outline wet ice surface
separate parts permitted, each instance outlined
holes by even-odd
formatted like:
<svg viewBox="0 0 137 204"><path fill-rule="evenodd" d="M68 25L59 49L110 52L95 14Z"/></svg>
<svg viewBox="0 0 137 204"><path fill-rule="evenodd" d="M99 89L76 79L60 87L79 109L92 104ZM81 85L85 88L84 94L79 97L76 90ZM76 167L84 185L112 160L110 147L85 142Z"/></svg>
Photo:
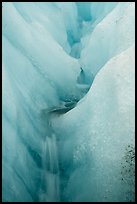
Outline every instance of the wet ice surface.
<svg viewBox="0 0 137 204"><path fill-rule="evenodd" d="M3 70L3 96L2 117L3 123L2 146L2 158L3 164L2 187L3 201L45 202L52 201L59 202L64 201L71 202L92 201L99 202L108 201L123 202L134 201L135 192L134 187L134 159L135 155L134 144L134 56L135 49L134 44L134 16L135 4L131 2L124 3L110 2L58 2L50 3L28 2L12 3L4 2L2 10Z"/></svg>

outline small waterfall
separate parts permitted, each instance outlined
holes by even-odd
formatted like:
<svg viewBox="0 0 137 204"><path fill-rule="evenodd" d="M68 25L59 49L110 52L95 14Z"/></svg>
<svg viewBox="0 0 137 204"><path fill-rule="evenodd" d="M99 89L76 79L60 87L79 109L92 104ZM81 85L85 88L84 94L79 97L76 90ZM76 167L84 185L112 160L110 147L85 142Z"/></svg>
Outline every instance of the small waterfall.
<svg viewBox="0 0 137 204"><path fill-rule="evenodd" d="M50 123L50 117L48 113L46 113L46 118L45 116L46 122L46 129L47 135L44 140L42 144L42 168L41 183L41 187L39 195L39 201L42 202L59 202L60 200L60 190L59 173L58 156L56 140L56 137L52 130Z"/></svg>

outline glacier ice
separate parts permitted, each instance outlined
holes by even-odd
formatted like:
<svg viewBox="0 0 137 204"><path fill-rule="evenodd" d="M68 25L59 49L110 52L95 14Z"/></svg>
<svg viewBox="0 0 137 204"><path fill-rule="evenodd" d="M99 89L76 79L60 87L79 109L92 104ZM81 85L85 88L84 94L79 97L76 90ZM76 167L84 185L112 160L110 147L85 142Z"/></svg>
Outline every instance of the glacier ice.
<svg viewBox="0 0 137 204"><path fill-rule="evenodd" d="M89 33L83 41L86 45L84 49L82 51L80 61L81 59L81 64L84 70L89 72L93 74L95 76L102 66L112 57L126 49L133 44L134 40L135 30L135 17L134 19L135 14L135 10L134 3L124 3L122 2L117 5L108 15L104 17L102 21L97 24L93 31L94 32ZM92 69L89 68L92 67Z"/></svg>
<svg viewBox="0 0 137 204"><path fill-rule="evenodd" d="M105 202L125 202L134 201L135 191L134 175L135 171L134 151L135 107L135 83L134 79L135 71L134 65L135 41L135 2L129 2L12 2L3 2L2 13L2 81L3 88L2 94L2 202L60 202L64 201L71 202Z"/></svg>
<svg viewBox="0 0 137 204"><path fill-rule="evenodd" d="M77 106L66 114L54 121L54 128L56 129L58 137L61 137L61 142L59 150L62 163L61 166L67 168L68 173L65 172L68 181L64 189L64 193L65 199L69 198L73 201L97 201L95 202L104 201L127 201L127 199L132 200L134 183L132 183L132 177L130 178L130 174L124 175L124 177L128 177L121 182L123 177L121 172L123 166L126 165L124 158L127 146L134 146L134 120L130 120L130 118L134 119L134 81L132 81L134 78L134 47L131 47L117 56L111 59L101 70L96 77L90 90L84 99L79 102ZM131 169L132 175L135 169ZM130 180L130 183L127 183L126 179ZM128 187L131 183L132 188ZM68 166L72 166L72 168L68 168ZM80 116L84 113L83 117ZM84 189L88 189L85 192Z"/></svg>

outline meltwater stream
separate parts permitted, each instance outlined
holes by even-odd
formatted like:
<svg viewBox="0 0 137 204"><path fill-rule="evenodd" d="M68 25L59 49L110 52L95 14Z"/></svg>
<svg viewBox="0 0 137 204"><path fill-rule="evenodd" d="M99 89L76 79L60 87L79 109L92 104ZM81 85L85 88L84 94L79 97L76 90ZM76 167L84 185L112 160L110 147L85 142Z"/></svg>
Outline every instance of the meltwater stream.
<svg viewBox="0 0 137 204"><path fill-rule="evenodd" d="M53 119L62 115L66 113L72 109L76 106L78 101L74 100L76 101L63 102L63 100L60 106L55 106L46 110L42 110L41 113L42 119L45 123L46 135L43 141L42 146L42 168L41 183L39 195L39 202L45 202L43 201L50 202L59 202L61 201L60 188L60 173L59 162L58 147L56 139L56 135L52 128L52 119ZM77 84L83 93L84 94L86 94L90 87L90 85L86 83L86 77L83 73L83 69L77 79Z"/></svg>

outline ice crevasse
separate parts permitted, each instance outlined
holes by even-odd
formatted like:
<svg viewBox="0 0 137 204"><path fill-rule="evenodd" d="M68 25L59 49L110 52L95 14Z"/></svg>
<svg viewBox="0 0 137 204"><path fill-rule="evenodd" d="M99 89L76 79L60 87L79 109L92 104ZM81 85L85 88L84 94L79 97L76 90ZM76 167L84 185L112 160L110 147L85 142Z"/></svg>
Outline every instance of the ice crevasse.
<svg viewBox="0 0 137 204"><path fill-rule="evenodd" d="M85 201L90 202L124 202L135 201L135 186L134 177L135 171L134 126L135 98L134 94L135 84L134 76L135 68L134 56L135 50L134 44L135 40L135 2L129 2L44 2L4 2L2 6L2 83L3 87L2 96L2 200L10 202L47 202L51 201L60 202L64 201L71 202Z"/></svg>

